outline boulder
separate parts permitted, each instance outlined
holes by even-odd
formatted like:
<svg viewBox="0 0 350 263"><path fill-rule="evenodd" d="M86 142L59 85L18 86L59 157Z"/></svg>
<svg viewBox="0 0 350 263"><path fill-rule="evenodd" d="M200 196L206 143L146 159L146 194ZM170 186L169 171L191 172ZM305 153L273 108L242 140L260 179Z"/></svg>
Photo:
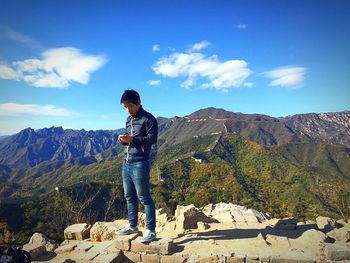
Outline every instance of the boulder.
<svg viewBox="0 0 350 263"><path fill-rule="evenodd" d="M263 216L257 211L253 209L248 209L242 213L245 219L245 222L249 224L250 223L254 223L263 222L265 220Z"/></svg>
<svg viewBox="0 0 350 263"><path fill-rule="evenodd" d="M325 242L325 241L327 238L326 234L325 234L322 232L315 229L310 229L302 233L302 235L296 239L296 242L302 247L306 247L304 248L311 247L316 247L321 243Z"/></svg>
<svg viewBox="0 0 350 263"><path fill-rule="evenodd" d="M29 243L23 246L23 250L24 250L30 253L31 257L31 259L35 259L40 256L46 253L46 247L44 245L38 244L29 244Z"/></svg>
<svg viewBox="0 0 350 263"><path fill-rule="evenodd" d="M96 222L93 226L90 231L90 239L93 241L98 241L113 240L117 235L116 231L117 229L116 225L114 223L110 222Z"/></svg>
<svg viewBox="0 0 350 263"><path fill-rule="evenodd" d="M172 219L172 217L169 211L163 208L161 208L156 210L156 228L160 230ZM141 227L146 227L146 214L142 212L139 212L138 215L138 226Z"/></svg>
<svg viewBox="0 0 350 263"><path fill-rule="evenodd" d="M168 210L163 208L161 208L156 210L156 222L157 226L156 227L160 228L165 226L173 217L172 216Z"/></svg>
<svg viewBox="0 0 350 263"><path fill-rule="evenodd" d="M267 213L261 213L254 209L248 209L249 213L250 214L254 215L256 219L259 223L261 223L265 221L270 219L271 218L269 214Z"/></svg>
<svg viewBox="0 0 350 263"><path fill-rule="evenodd" d="M70 240L82 240L86 239L90 237L90 232L91 226L85 223L80 223L82 224L75 224L67 227L64 231L64 235L65 239Z"/></svg>
<svg viewBox="0 0 350 263"><path fill-rule="evenodd" d="M305 243L305 245L309 244L313 242L321 243L325 241L327 239L327 235L323 233L322 232L315 229L310 229L306 231L297 239L299 240L303 240Z"/></svg>
<svg viewBox="0 0 350 263"><path fill-rule="evenodd" d="M209 229L210 227L208 223L199 221L198 223L197 221L197 226L198 230L204 231L205 230Z"/></svg>
<svg viewBox="0 0 350 263"><path fill-rule="evenodd" d="M242 210L238 209L234 209L236 210L231 210L231 213L233 217L233 222L246 223L246 219L242 212Z"/></svg>
<svg viewBox="0 0 350 263"><path fill-rule="evenodd" d="M204 222L208 222L209 220L207 216L192 204L187 206L182 206L178 205L175 212L175 216L176 220L175 225L175 229L177 234L181 234L185 232L185 230L190 229L197 229L197 222L201 221Z"/></svg>
<svg viewBox="0 0 350 263"><path fill-rule="evenodd" d="M262 222L266 220L266 216L263 214L253 209L247 209L246 207L232 204L233 203L225 203L221 202L214 205L210 204L202 208L204 214L213 218L222 223L237 222L242 222L247 224L252 223Z"/></svg>
<svg viewBox="0 0 350 263"><path fill-rule="evenodd" d="M344 219L340 219L336 221L336 227L339 228L346 226L348 226L350 229L350 221L345 221Z"/></svg>
<svg viewBox="0 0 350 263"><path fill-rule="evenodd" d="M215 207L215 205L211 203L212 204L209 204L205 206L201 209L204 214L208 216L210 216Z"/></svg>
<svg viewBox="0 0 350 263"><path fill-rule="evenodd" d="M327 233L328 236L334 239L338 242L341 243L345 243L350 242L350 228L348 227L343 227L343 228L336 229L338 228L332 230Z"/></svg>
<svg viewBox="0 0 350 263"><path fill-rule="evenodd" d="M30 244L41 245L45 246L46 250L46 251L50 251L50 252L55 250L58 246L55 242L47 238L47 237L40 233L34 233L30 239L29 243L28 241L28 245Z"/></svg>
<svg viewBox="0 0 350 263"><path fill-rule="evenodd" d="M146 227L146 214L142 212L138 212L138 226L141 227ZM156 219L157 221L157 218Z"/></svg>
<svg viewBox="0 0 350 263"><path fill-rule="evenodd" d="M113 223L116 227L118 229L120 229L124 227L129 224L128 220L126 219L116 219L118 220L114 220Z"/></svg>
<svg viewBox="0 0 350 263"><path fill-rule="evenodd" d="M225 210L217 211L213 210L211 215L212 217L213 218L217 220L218 222L223 223L235 222L235 217L237 217L237 213L241 214L240 213L239 211L234 211L234 215L232 214L230 210ZM239 218L242 218L244 221L244 217L243 216Z"/></svg>
<svg viewBox="0 0 350 263"><path fill-rule="evenodd" d="M320 216L316 218L316 222L318 229L325 233L326 233L334 229L335 227L335 220L329 217L326 217Z"/></svg>

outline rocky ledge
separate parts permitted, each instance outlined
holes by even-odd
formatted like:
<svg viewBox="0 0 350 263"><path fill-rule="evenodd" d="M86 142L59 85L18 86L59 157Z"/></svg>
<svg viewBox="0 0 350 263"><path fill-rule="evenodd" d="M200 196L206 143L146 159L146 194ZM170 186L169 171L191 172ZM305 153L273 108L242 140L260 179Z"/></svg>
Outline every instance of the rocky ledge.
<svg viewBox="0 0 350 263"><path fill-rule="evenodd" d="M299 222L293 218L272 218L266 213L261 213L255 210L232 204L221 203L217 204L210 204L202 208L197 208L193 205L177 207L175 215L171 215L164 209L157 209L157 240L146 244L139 242L145 227L145 214L139 212L139 222L140 232L126 236L119 236L115 231L127 224L127 220L117 220L113 222L97 222L92 226L85 223L72 225L64 230L65 241L58 245L38 233L34 234L29 243L25 245L24 249L30 252L33 258L33 262L101 262L105 263L114 262L155 262L159 263L174 262L253 262L293 263L298 262L350 262L350 224L341 219L337 221L328 217L317 217L315 221Z"/></svg>

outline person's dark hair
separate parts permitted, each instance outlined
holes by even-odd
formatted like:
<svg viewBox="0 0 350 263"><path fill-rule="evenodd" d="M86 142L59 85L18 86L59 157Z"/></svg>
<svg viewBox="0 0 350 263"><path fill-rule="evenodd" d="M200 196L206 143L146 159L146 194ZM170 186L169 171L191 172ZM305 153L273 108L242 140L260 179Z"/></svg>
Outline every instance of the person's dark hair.
<svg viewBox="0 0 350 263"><path fill-rule="evenodd" d="M134 104L138 104L136 103L140 101L140 96L138 92L134 90L125 90L121 98L120 103L126 102L130 102Z"/></svg>

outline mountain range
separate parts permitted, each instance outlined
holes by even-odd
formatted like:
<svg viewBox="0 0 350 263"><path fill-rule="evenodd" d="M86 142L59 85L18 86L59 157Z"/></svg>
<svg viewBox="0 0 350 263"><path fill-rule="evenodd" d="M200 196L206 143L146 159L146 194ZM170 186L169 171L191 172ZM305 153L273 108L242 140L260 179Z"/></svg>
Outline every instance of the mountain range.
<svg viewBox="0 0 350 263"><path fill-rule="evenodd" d="M259 206L263 208L281 206L297 193L323 211L340 214L335 204L340 197L330 192L330 188L339 189L338 194L346 191L350 181L350 111L327 113L310 113L277 118L261 114L248 114L232 112L215 108L205 108L183 117L176 116L172 118L157 117L159 131L158 142L152 153L153 164L151 174L151 179L158 202L166 205L191 202L197 205L200 200L198 193L209 195L201 201L208 203L216 198L220 201L236 201L251 206ZM123 148L117 141L118 134L124 133L125 129L103 131L65 130L60 126L35 130L28 128L0 140L0 197L3 201L15 198L34 197L53 191L54 187L71 185L81 181L102 180L113 180L120 171ZM230 194L220 190L204 191L203 186L214 188L219 187L229 189ZM270 195L276 190L279 194L282 202ZM297 209L301 201L297 200L293 209Z"/></svg>

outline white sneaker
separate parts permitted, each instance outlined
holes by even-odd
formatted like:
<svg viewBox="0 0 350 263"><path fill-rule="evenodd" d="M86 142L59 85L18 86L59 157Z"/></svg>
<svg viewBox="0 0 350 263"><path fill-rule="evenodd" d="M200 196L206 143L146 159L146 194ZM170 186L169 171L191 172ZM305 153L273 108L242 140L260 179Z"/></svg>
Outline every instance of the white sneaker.
<svg viewBox="0 0 350 263"><path fill-rule="evenodd" d="M118 234L121 235L128 235L134 233L138 233L139 231L138 227L137 226L135 227L131 227L128 223L128 225L123 228L122 228L118 230L117 231Z"/></svg>
<svg viewBox="0 0 350 263"><path fill-rule="evenodd" d="M155 231L154 231L147 229L146 230L146 231L142 238L141 238L140 242L144 243L146 242L150 242L156 239L156 235Z"/></svg>

